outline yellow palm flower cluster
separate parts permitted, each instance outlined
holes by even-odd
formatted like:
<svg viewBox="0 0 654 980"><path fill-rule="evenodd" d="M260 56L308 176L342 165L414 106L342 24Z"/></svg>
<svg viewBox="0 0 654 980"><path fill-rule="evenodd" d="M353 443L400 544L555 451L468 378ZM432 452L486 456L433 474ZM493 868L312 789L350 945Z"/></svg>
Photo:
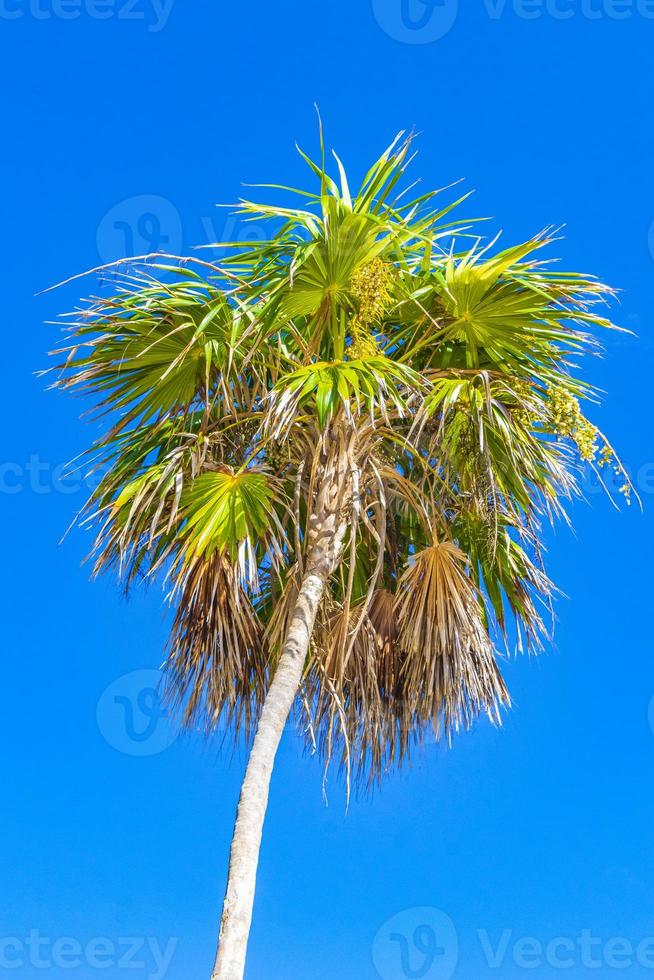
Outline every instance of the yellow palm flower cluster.
<svg viewBox="0 0 654 980"><path fill-rule="evenodd" d="M375 258L353 275L350 285L352 294L358 302L358 313L356 318L361 325L368 327L380 319L387 308L390 300L389 288L389 267L379 258Z"/></svg>
<svg viewBox="0 0 654 980"><path fill-rule="evenodd" d="M599 455L598 464L600 468L614 464L613 471L616 476L624 475L624 472L619 465L617 465L615 454L612 448L606 442ZM632 488L630 483L627 479L619 488L619 492L623 495L627 504L631 505L631 492Z"/></svg>
<svg viewBox="0 0 654 980"><path fill-rule="evenodd" d="M356 319L352 322L351 332L352 340L349 349L349 355L351 359L356 359L370 357L379 354L379 347L373 335L367 330L361 327Z"/></svg>
<svg viewBox="0 0 654 980"><path fill-rule="evenodd" d="M539 419L539 413L532 407L534 399L534 391L530 383L518 378L511 380L511 390L515 396L518 402L517 407L513 408L511 414L516 423L527 430L531 430Z"/></svg>
<svg viewBox="0 0 654 980"><path fill-rule="evenodd" d="M549 406L552 429L557 435L571 438L576 443L581 458L589 462L594 462L597 455L599 430L587 420L581 411L578 399L562 387L549 388ZM612 448L605 442L599 453L597 461L600 468L616 462ZM631 503L631 485L628 480L619 488L627 504ZM613 471L619 477L624 471L616 464Z"/></svg>
<svg viewBox="0 0 654 980"><path fill-rule="evenodd" d="M382 317L390 302L389 285L389 269L381 259L376 258L361 268L351 279L350 286L352 294L358 303L358 313L354 316L351 326L352 343L350 349L350 355L355 358L373 356L379 353L378 345L372 333L371 327Z"/></svg>
<svg viewBox="0 0 654 980"><path fill-rule="evenodd" d="M554 432L560 436L571 438L576 444L582 459L591 462L595 459L597 451L597 443L598 429L582 414L578 399L560 385L549 389L549 404L551 424Z"/></svg>

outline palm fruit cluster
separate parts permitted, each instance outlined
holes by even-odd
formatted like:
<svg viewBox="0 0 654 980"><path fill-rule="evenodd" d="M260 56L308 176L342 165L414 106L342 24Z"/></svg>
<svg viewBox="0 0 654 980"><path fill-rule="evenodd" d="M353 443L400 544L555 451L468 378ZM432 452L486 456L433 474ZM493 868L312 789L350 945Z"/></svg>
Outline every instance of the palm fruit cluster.
<svg viewBox="0 0 654 980"><path fill-rule="evenodd" d="M512 380L511 385L511 389L517 401L517 406L512 409L512 416L515 421L526 430L531 430L539 420L539 415L533 406L534 402L534 392L532 386L529 382L522 379L517 378Z"/></svg>
<svg viewBox="0 0 654 980"><path fill-rule="evenodd" d="M549 389L549 409L552 429L558 435L570 438L576 443L581 459L594 463L598 451L597 442L599 430L582 414L578 399L564 388L559 386ZM623 471L617 463L612 448L605 442L596 461L600 468L614 464L614 472L616 476L623 475ZM630 505L631 485L627 479L618 490L624 496L626 503Z"/></svg>
<svg viewBox="0 0 654 980"><path fill-rule="evenodd" d="M350 283L351 292L358 305L358 311L354 317L351 326L352 341L349 354L354 358L373 356L379 352L379 348L372 332L373 325L379 321L388 307L390 300L389 286L390 276L388 265L379 258L375 258L356 272L353 276Z"/></svg>
<svg viewBox="0 0 654 980"><path fill-rule="evenodd" d="M562 386L556 386L549 389L549 406L551 426L554 432L559 436L571 438L576 444L582 459L589 462L593 462L597 453L597 442L598 430L582 413L578 399Z"/></svg>

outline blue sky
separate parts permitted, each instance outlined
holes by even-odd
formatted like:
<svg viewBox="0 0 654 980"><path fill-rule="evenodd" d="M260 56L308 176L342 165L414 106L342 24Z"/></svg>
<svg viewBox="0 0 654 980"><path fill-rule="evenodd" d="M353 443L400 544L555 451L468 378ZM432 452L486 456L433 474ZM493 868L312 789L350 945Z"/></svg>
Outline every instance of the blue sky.
<svg viewBox="0 0 654 980"><path fill-rule="evenodd" d="M448 749L434 745L370 801L353 801L348 816L335 779L324 806L319 765L287 734L279 755L265 831L247 980L401 980L412 976L434 980L574 976L651 976L654 957L654 832L650 567L654 462L651 415L654 213L651 49L654 41L654 2L646 0L429 0L382 0L230 4L170 0L0 0L5 151L2 155L6 358L2 465L4 641L0 866L0 971L19 978L92 976L185 979L209 975L243 759L220 757L217 745L168 734L147 693L166 637L161 592L138 593L126 604L109 579L90 584L82 561L90 540L79 530L58 543L85 495L80 480L61 481L61 466L85 446L92 432L78 420L81 404L50 392L35 375L58 331L43 323L77 302L80 283L34 299L36 291L127 250L180 249L245 233L216 203L236 200L243 181L305 182L307 176L292 143L316 149L314 101L319 103L329 140L355 175L404 127L421 132L415 171L431 187L464 177L476 193L470 213L489 215L507 244L551 224L567 226L558 250L565 266L595 273L623 290L616 318L639 336L610 336L605 359L591 362L587 376L608 393L599 420L630 468L645 507L617 510L588 482L588 502L572 508L576 534L562 527L548 534L549 570L567 597L558 603L555 642L540 659L512 661L505 670L516 705L500 732L482 723Z"/></svg>

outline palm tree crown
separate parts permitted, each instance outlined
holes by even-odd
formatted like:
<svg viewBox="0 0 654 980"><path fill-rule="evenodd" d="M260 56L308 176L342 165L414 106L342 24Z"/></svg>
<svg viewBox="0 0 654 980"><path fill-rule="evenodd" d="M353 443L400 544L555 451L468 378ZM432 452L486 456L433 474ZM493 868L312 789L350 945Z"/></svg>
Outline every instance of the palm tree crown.
<svg viewBox="0 0 654 980"><path fill-rule="evenodd" d="M612 291L590 276L553 271L536 257L552 238L547 232L502 252L472 236L471 225L452 220L456 201L439 207L438 191L409 200L397 190L408 162L410 141L399 139L375 162L354 195L337 157L338 183L306 156L318 185L293 208L241 202L240 213L253 220L269 219L270 239L229 247L222 262L151 257L111 273L112 294L93 298L74 322L57 384L89 394L110 419L92 451L103 474L88 506L98 522L95 568L115 568L126 583L161 572L169 583L176 610L166 659L170 696L182 705L186 722L253 732L274 675L302 582L322 534L331 535L332 551L296 702L311 743L367 782L401 760L429 726L447 735L484 712L494 718L510 699L500 672L496 646L506 630L537 646L552 588L540 561L539 521L562 513L562 502L575 492L578 463L619 466L610 447L579 407L594 391L575 374L578 356L597 345L589 331L612 326L601 311Z"/></svg>

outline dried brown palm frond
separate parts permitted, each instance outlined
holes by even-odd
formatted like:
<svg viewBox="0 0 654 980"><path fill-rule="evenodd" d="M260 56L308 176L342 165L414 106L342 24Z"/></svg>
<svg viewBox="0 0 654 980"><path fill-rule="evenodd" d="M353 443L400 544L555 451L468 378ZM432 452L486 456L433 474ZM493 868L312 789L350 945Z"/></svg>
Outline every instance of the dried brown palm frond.
<svg viewBox="0 0 654 980"><path fill-rule="evenodd" d="M342 767L353 772L358 783L378 779L393 761L399 762L407 753L413 733L402 690L400 650L396 642L397 627L394 609L395 596L385 588L375 591L369 603L361 602L351 608L336 606L327 612L325 603L316 632L316 652L306 679L307 702L311 717L311 736L324 759L326 769L334 755L338 756Z"/></svg>
<svg viewBox="0 0 654 980"><path fill-rule="evenodd" d="M268 685L268 666L260 621L245 590L237 568L222 553L216 552L209 558L196 558L180 572L174 591L177 609L171 633L165 666L168 685L168 695L181 712L184 724L190 726L200 721L211 731L219 722L235 723L235 731L242 727L248 736L258 716Z"/></svg>
<svg viewBox="0 0 654 980"><path fill-rule="evenodd" d="M443 728L446 735L470 724L483 710L492 718L499 719L499 708L510 701L484 621L478 594L466 571L465 554L450 541L440 541L418 553L402 577L396 608L399 627L398 641L404 655L402 670L402 686L412 714L433 724L438 735Z"/></svg>
<svg viewBox="0 0 654 980"><path fill-rule="evenodd" d="M383 689L387 692L394 691L399 681L399 674L397 662L397 645L398 627L395 609L395 595L387 589L379 589L374 594L367 612L367 617L373 632L375 645L377 649L380 663L384 665L386 681Z"/></svg>
<svg viewBox="0 0 654 980"><path fill-rule="evenodd" d="M484 621L477 591L465 571L465 555L451 542L436 543L418 554L400 581L397 595L385 589L377 590L368 606L364 604L323 614L316 636L317 652L306 680L307 702L311 708L311 734L327 765L337 755L342 768L352 769L358 784L377 782L388 768L401 763L430 732L438 738L470 725L480 712L499 722L499 709L511 704Z"/></svg>

